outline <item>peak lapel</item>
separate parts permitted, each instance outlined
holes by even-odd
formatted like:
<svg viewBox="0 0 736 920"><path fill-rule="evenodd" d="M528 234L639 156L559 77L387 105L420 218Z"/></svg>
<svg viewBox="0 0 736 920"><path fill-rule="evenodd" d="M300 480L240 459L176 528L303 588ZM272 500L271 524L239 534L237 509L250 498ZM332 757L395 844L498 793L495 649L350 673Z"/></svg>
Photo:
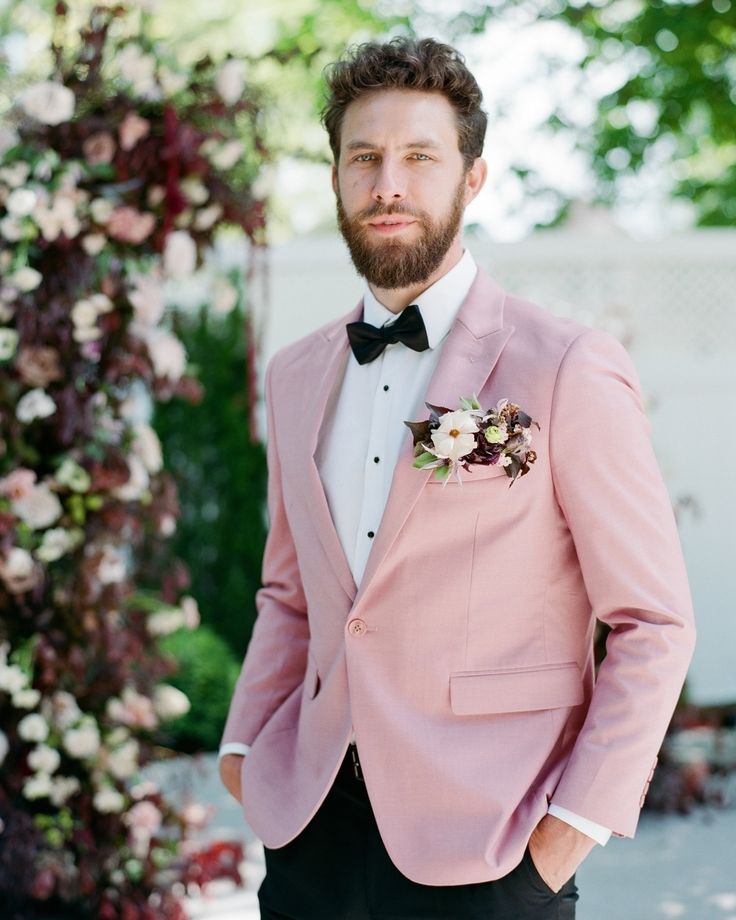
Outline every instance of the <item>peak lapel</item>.
<svg viewBox="0 0 736 920"><path fill-rule="evenodd" d="M514 326L503 326L503 311L504 291L480 269L476 279L460 309L442 347L442 351L424 397L409 420L423 420L429 414L424 402L456 409L461 397L479 393L489 377L506 343L514 331ZM355 601L356 606L364 595L373 576L388 552L404 522L432 474L432 470L418 470L413 467L413 439L407 427L406 437L399 454L383 516L371 550Z"/></svg>

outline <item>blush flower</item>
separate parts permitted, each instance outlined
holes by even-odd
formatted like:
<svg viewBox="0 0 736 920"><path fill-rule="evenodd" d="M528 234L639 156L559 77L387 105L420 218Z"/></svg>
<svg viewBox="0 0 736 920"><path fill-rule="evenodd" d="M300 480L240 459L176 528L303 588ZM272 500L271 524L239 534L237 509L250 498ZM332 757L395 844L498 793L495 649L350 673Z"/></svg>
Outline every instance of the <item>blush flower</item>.
<svg viewBox="0 0 736 920"><path fill-rule="evenodd" d="M470 411L453 411L441 415L439 427L432 432L431 437L437 457L457 460L469 453L476 447L476 441L474 435L479 430L476 420Z"/></svg>

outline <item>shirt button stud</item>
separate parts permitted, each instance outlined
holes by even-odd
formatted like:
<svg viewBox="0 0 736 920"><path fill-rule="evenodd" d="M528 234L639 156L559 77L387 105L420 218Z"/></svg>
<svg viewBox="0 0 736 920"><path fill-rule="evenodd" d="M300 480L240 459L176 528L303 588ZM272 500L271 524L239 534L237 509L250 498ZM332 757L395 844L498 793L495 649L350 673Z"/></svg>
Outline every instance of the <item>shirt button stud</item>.
<svg viewBox="0 0 736 920"><path fill-rule="evenodd" d="M389 389L389 384L388 386L387 384L383 386L383 390L386 391L390 390Z"/></svg>
<svg viewBox="0 0 736 920"><path fill-rule="evenodd" d="M373 538L375 535L373 531L369 531L368 530L367 535L369 538Z"/></svg>
<svg viewBox="0 0 736 920"><path fill-rule="evenodd" d="M372 459L374 459L374 463L378 463L380 459L378 456L376 456Z"/></svg>

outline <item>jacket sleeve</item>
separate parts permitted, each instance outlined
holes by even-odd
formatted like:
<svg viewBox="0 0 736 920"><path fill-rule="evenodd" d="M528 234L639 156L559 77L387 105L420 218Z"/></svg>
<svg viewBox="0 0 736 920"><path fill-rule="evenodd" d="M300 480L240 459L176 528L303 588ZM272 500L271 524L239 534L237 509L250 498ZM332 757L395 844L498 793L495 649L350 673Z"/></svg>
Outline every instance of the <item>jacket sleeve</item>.
<svg viewBox="0 0 736 920"><path fill-rule="evenodd" d="M251 745L261 729L282 703L303 680L306 668L309 633L306 601L302 585L295 545L284 507L276 425L275 426L272 381L274 359L270 360L265 373L265 396L267 412L268 515L269 525L262 566L262 585L254 596L258 614L230 706L220 745L235 742Z"/></svg>
<svg viewBox="0 0 736 920"><path fill-rule="evenodd" d="M660 747L686 677L695 639L691 598L673 510L650 440L651 427L644 410L638 375L625 349L613 336L589 329L572 342L562 360L553 396L550 425L550 459L557 498L572 535L593 614L611 628L587 714L551 802L612 829L618 835L633 836Z"/></svg>

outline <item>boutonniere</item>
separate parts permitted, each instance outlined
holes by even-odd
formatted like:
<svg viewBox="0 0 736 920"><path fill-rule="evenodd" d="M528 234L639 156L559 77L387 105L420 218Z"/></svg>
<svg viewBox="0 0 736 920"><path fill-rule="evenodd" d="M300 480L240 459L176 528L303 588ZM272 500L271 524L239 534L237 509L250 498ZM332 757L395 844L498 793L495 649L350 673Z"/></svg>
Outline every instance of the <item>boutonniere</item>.
<svg viewBox="0 0 736 920"><path fill-rule="evenodd" d="M433 468L435 479L447 482L453 474L462 485L460 469L468 470L471 463L485 465L501 465L512 482L529 471L537 456L530 446L532 441L531 425L540 425L508 399L501 399L491 410L483 410L474 394L471 398L461 397L459 411L424 403L430 411L430 418L421 422L404 422L412 432L414 443L414 467L420 469Z"/></svg>

